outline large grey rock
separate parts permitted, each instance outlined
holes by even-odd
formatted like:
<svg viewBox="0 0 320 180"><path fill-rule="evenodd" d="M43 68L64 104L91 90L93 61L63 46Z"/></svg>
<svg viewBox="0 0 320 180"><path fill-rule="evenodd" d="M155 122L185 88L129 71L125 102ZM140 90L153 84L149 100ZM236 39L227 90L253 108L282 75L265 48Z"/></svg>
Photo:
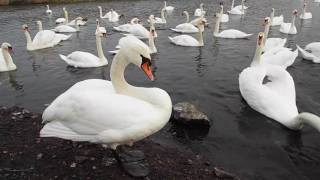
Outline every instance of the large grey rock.
<svg viewBox="0 0 320 180"><path fill-rule="evenodd" d="M196 106L188 102L182 102L175 104L173 107L173 120L179 123L188 124L196 124L210 126L210 121L207 115L206 115L202 112L199 111L196 107Z"/></svg>

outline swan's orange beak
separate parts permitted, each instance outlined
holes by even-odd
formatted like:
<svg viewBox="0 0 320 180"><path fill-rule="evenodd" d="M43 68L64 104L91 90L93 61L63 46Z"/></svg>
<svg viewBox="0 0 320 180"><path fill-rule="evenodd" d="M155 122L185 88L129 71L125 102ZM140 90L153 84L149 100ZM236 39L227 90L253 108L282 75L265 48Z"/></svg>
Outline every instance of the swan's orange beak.
<svg viewBox="0 0 320 180"><path fill-rule="evenodd" d="M154 81L154 76L152 72L152 70L149 63L147 62L146 62L142 64L141 67L141 68L151 81Z"/></svg>

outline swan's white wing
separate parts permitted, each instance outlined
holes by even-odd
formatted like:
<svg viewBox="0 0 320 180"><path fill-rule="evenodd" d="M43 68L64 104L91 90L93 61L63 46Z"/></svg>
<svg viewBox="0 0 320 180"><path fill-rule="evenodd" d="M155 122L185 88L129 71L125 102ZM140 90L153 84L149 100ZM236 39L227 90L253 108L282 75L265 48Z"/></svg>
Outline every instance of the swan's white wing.
<svg viewBox="0 0 320 180"><path fill-rule="evenodd" d="M287 40L285 37L285 39L279 38L268 38L266 41L264 48L265 53L266 52L272 49L279 48L285 47L284 46Z"/></svg>
<svg viewBox="0 0 320 180"><path fill-rule="evenodd" d="M269 64L277 65L283 67L283 68L287 68L287 67L292 65L293 64L295 60L298 55L298 51L296 49L293 53L290 49L286 48L282 48L273 53L267 52L261 56L261 62Z"/></svg>
<svg viewBox="0 0 320 180"><path fill-rule="evenodd" d="M271 23L272 26L277 26L282 24L283 22L283 18L284 20L283 15L279 15L281 16L273 17L272 25Z"/></svg>
<svg viewBox="0 0 320 180"><path fill-rule="evenodd" d="M60 25L56 27L53 29L53 31L58 32L68 32L66 33L71 32L76 32L76 29L67 25Z"/></svg>
<svg viewBox="0 0 320 180"><path fill-rule="evenodd" d="M135 24L131 26L130 30L130 34L134 35L135 36L144 39L142 38L147 39L148 39L149 35L149 31L146 28L139 24Z"/></svg>
<svg viewBox="0 0 320 180"><path fill-rule="evenodd" d="M229 16L226 14L222 14L220 22L225 23L225 22L229 22Z"/></svg>
<svg viewBox="0 0 320 180"><path fill-rule="evenodd" d="M73 34L68 35L62 34L57 34L59 33L56 34L54 35L64 41L69 39L72 35Z"/></svg>
<svg viewBox="0 0 320 180"><path fill-rule="evenodd" d="M198 28L196 28L193 24L189 23L185 23L177 25L175 28L171 29L176 32L189 33L195 33L199 31Z"/></svg>
<svg viewBox="0 0 320 180"><path fill-rule="evenodd" d="M64 18L58 18L57 20L56 18L56 23L61 24L59 23L63 23L67 20Z"/></svg>
<svg viewBox="0 0 320 180"><path fill-rule="evenodd" d="M43 120L46 122L59 122L71 130L76 134L90 136L92 137L90 141L102 143L115 143L139 139L149 135L152 130L148 126L150 122L155 120L151 118L156 114L154 108L148 103L132 97L118 94L115 94L110 81L98 80L87 80L76 84L67 91L54 100L50 106L43 112Z"/></svg>
<svg viewBox="0 0 320 180"><path fill-rule="evenodd" d="M199 46L199 42L194 38L192 36L186 35L181 35L173 37L168 37L172 43L177 44L175 45L186 46Z"/></svg>
<svg viewBox="0 0 320 180"><path fill-rule="evenodd" d="M60 39L55 36L55 32L48 30L44 30L39 32L38 32L34 38L33 41L34 46L39 47L48 47L53 46L57 44L62 40Z"/></svg>
<svg viewBox="0 0 320 180"><path fill-rule="evenodd" d="M296 45L298 50L299 50L301 54L304 59L313 61L315 63L320 63L320 59L319 55L318 57L311 53L303 49L297 45Z"/></svg>
<svg viewBox="0 0 320 180"><path fill-rule="evenodd" d="M90 53L86 52L78 51L74 51L76 52L73 52L67 56L60 55L61 59L62 59L69 65L75 67L80 67L84 68L89 67L97 67L101 65L100 60L98 57Z"/></svg>
<svg viewBox="0 0 320 180"><path fill-rule="evenodd" d="M116 30L122 32L130 32L130 29L132 25L130 24L124 24L116 27L112 27Z"/></svg>
<svg viewBox="0 0 320 180"><path fill-rule="evenodd" d="M312 43L311 43L307 45L306 44L305 50L311 51L312 53L313 54L318 57L320 57L320 42L314 42Z"/></svg>

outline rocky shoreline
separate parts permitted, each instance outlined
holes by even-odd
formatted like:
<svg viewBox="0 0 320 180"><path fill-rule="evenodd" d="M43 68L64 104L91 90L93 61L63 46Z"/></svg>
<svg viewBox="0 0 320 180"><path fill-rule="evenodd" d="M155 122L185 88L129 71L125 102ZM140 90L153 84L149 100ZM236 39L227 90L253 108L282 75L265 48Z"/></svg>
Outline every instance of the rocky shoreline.
<svg viewBox="0 0 320 180"><path fill-rule="evenodd" d="M119 167L116 160L113 157L111 151L106 150L99 145L87 143L79 143L53 138L39 138L39 131L42 127L40 114L33 113L25 109L17 107L8 108L6 107L0 107L0 179L99 179L118 179L125 180L133 178L125 174ZM134 148L144 151L152 173L146 179L211 179L236 179L233 175L216 167L204 157L202 157L191 152L182 152L173 148L164 147L160 144L152 142L149 138L135 144Z"/></svg>

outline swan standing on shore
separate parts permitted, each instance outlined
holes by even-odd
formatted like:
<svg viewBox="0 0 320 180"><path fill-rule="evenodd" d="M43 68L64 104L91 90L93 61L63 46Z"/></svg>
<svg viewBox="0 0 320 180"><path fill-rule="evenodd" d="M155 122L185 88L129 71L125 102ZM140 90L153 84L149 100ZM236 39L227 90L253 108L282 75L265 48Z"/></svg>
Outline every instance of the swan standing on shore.
<svg viewBox="0 0 320 180"><path fill-rule="evenodd" d="M90 53L81 51L77 51L73 52L67 56L66 56L59 54L60 58L66 62L69 66L72 66L76 68L87 68L104 66L108 64L108 62L105 56L104 55L101 42L101 36L105 37L106 35L105 33L101 33L100 31L100 27L98 19L97 21L97 25L96 32L97 30L96 37L96 44L98 55L98 57Z"/></svg>
<svg viewBox="0 0 320 180"><path fill-rule="evenodd" d="M47 48L53 47L58 44L61 40L61 38L57 38L59 37L55 36L55 33L51 31L41 31L37 33L33 39L33 41L31 38L28 27L25 23L23 26L22 24L22 30L23 30L27 40L27 50L30 51Z"/></svg>
<svg viewBox="0 0 320 180"><path fill-rule="evenodd" d="M206 14L206 10L205 12L203 8L204 4L202 2L200 5L200 8L197 8L194 13L194 16L200 17L205 15Z"/></svg>
<svg viewBox="0 0 320 180"><path fill-rule="evenodd" d="M283 18L284 20L283 15L277 16L275 16L275 10L276 9L272 8L272 11L270 15L271 22L271 26L278 26L282 24L283 22Z"/></svg>
<svg viewBox="0 0 320 180"><path fill-rule="evenodd" d="M239 74L239 88L242 96L251 108L264 115L280 123L290 129L295 130L300 130L305 123L315 128L320 132L320 118L313 114L304 112L299 114L296 104L296 95L294 81L289 73L284 69L280 67L271 65L260 65L260 60L263 44L263 33L260 33L258 37L257 48L255 57L256 65L245 69ZM263 83L265 77L268 77L269 82Z"/></svg>
<svg viewBox="0 0 320 180"><path fill-rule="evenodd" d="M310 12L306 12L306 8L307 4L306 2L308 1L304 1L302 13L300 16L300 20L301 19L307 20L305 19L311 19L312 17L312 13Z"/></svg>
<svg viewBox="0 0 320 180"><path fill-rule="evenodd" d="M12 46L9 43L5 42L6 43L2 43L0 50L0 72L3 72L15 70L17 69L16 65L14 63L10 54L11 53L13 52Z"/></svg>
<svg viewBox="0 0 320 180"><path fill-rule="evenodd" d="M96 79L85 80L77 83L65 92L56 98L45 110L42 115L43 123L46 123L40 132L40 137L55 137L75 141L88 141L92 143L101 144L105 147L111 148L118 161L120 166L128 173L132 175L131 171L126 169L129 167L137 169L147 169L147 166L140 161L143 157L135 163L129 163L120 158L121 148L116 148L120 145L130 145L155 133L161 129L166 125L170 118L172 110L172 104L171 99L167 92L159 88L134 87L126 82L124 75L125 69L130 64L134 64L146 74L150 80L154 80L151 67L151 60L149 49L142 41L132 36L121 38L119 43L121 47L119 52L113 59L110 72L111 81Z"/></svg>
<svg viewBox="0 0 320 180"><path fill-rule="evenodd" d="M45 35L47 39L48 38L53 35L57 38L61 39L63 41L68 40L72 35L73 34L68 35L55 33L54 31L50 30L43 30L42 22L40 21L36 21L36 24L37 22L39 32L44 32L43 35L44 37Z"/></svg>
<svg viewBox="0 0 320 180"><path fill-rule="evenodd" d="M196 39L193 37L189 35L181 35L173 37L168 37L171 42L176 45L183 46L193 46L195 47L204 46L203 37L204 26L205 22L202 20L201 19L198 23L198 29L199 27L198 35L198 39Z"/></svg>
<svg viewBox="0 0 320 180"><path fill-rule="evenodd" d="M185 33L196 33L200 30L198 28L193 25L194 24L189 23L189 15L187 11L183 11L183 14L187 15L186 16L186 22L178 25L174 28L172 28L170 29L176 32Z"/></svg>
<svg viewBox="0 0 320 180"><path fill-rule="evenodd" d="M315 63L320 63L320 42L315 42L311 43L305 46L305 49L303 49L297 45L297 47L301 54L303 58L304 59L309 60Z"/></svg>
<svg viewBox="0 0 320 180"><path fill-rule="evenodd" d="M52 15L52 9L51 11L49 5L46 5L47 8L46 13L48 15Z"/></svg>
<svg viewBox="0 0 320 180"><path fill-rule="evenodd" d="M280 26L280 32L287 34L297 34L297 30L295 24L295 19L297 15L297 10L294 10L293 13L292 18L292 22L290 23L282 23Z"/></svg>
<svg viewBox="0 0 320 180"><path fill-rule="evenodd" d="M233 38L231 39L238 38L247 38L251 36L253 34L248 34L238 30L232 29L224 30L220 32L219 31L220 26L221 14L219 13L217 14L216 15L216 21L215 28L213 34L214 37L225 38Z"/></svg>

